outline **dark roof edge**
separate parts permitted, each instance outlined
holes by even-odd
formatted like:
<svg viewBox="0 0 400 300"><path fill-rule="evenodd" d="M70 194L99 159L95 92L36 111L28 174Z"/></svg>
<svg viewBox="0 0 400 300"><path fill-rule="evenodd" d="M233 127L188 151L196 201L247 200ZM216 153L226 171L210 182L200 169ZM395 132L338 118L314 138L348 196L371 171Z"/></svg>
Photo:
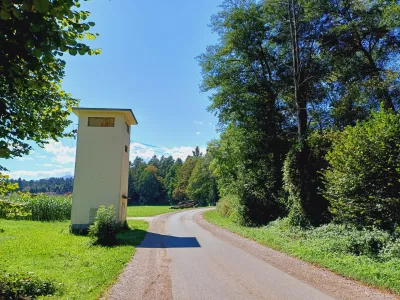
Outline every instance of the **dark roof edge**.
<svg viewBox="0 0 400 300"><path fill-rule="evenodd" d="M72 110L79 111L79 110L96 111L119 111L130 112L132 116L136 123L137 126L138 122L132 110L133 109L129 109L111 108L97 108L79 107L72 107Z"/></svg>

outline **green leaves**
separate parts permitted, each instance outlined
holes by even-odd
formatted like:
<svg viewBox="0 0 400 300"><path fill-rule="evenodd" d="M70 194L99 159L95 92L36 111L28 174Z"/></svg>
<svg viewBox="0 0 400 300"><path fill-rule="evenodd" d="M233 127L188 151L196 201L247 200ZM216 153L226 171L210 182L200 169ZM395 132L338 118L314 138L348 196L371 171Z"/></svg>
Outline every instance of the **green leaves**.
<svg viewBox="0 0 400 300"><path fill-rule="evenodd" d="M400 218L400 199L400 175L396 170L400 164L399 145L400 139L400 116L384 110L377 113L373 113L370 119L353 127L346 127L344 131L335 137L332 149L327 156L330 166L325 173L326 189L324 195L330 202L332 212L337 220L343 222L350 222L357 225L370 226L375 225L385 229L394 229Z"/></svg>
<svg viewBox="0 0 400 300"><path fill-rule="evenodd" d="M75 48L71 48L68 50L69 54L70 54L74 56L77 54L77 50Z"/></svg>
<svg viewBox="0 0 400 300"><path fill-rule="evenodd" d="M0 127L0 140L13 145L7 153L7 158L29 153L32 147L27 141L32 140L41 145L47 140L68 135L62 131L70 124L68 118L70 107L77 104L77 100L60 88L60 83L64 76L65 62L60 58L64 52L68 52L72 55L99 54L100 49L93 49L82 43L81 39L85 36L92 40L96 38L96 34L89 32L94 23L84 21L91 13L77 9L80 1L61 0L57 1L43 0L30 0L18 1L0 0L0 18L4 24L0 29L0 35L8 37L0 43L0 54L4 58L0 70L0 93L2 97L0 104L0 113L7 110L7 114L1 114ZM17 44L19 51L14 51Z"/></svg>
<svg viewBox="0 0 400 300"><path fill-rule="evenodd" d="M36 10L41 13L47 13L49 11L50 1L51 0L34 0L34 6L35 10Z"/></svg>
<svg viewBox="0 0 400 300"><path fill-rule="evenodd" d="M18 184L12 183L9 180L9 176L7 175L3 175L1 172L0 174L0 195L5 195L9 193L14 191L14 190L18 189Z"/></svg>
<svg viewBox="0 0 400 300"><path fill-rule="evenodd" d="M11 17L9 12L5 10L1 10L0 14L0 18L3 20L9 20Z"/></svg>

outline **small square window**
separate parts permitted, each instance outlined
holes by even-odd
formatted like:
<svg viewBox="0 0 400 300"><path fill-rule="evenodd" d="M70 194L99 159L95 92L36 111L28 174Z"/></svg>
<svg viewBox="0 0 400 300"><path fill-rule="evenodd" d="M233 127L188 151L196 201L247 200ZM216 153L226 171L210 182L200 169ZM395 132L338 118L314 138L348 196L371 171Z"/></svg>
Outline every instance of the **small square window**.
<svg viewBox="0 0 400 300"><path fill-rule="evenodd" d="M116 118L98 117L88 117L88 127L114 127L115 119Z"/></svg>
<svg viewBox="0 0 400 300"><path fill-rule="evenodd" d="M128 147L129 146L125 145L125 150L126 154L128 151Z"/></svg>

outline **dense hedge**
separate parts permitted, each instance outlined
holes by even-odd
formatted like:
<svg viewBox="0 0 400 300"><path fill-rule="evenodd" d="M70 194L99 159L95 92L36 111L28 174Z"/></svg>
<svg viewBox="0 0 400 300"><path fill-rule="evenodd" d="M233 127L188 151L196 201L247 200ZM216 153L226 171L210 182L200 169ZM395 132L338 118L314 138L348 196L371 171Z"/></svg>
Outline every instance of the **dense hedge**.
<svg viewBox="0 0 400 300"><path fill-rule="evenodd" d="M351 223L362 226L375 226L385 229L392 230L399 226L400 218L400 115L385 111L374 113L369 120L352 127L348 127L335 138L331 150L327 156L330 166L325 173L326 189L324 194L331 204L330 209L336 221Z"/></svg>

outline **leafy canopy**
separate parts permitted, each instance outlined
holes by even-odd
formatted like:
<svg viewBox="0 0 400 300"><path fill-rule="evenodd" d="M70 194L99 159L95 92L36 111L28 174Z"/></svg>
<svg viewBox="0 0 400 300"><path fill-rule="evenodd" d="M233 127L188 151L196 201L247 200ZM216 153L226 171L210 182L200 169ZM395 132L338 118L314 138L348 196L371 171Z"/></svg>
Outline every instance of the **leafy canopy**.
<svg viewBox="0 0 400 300"><path fill-rule="evenodd" d="M9 158L28 154L32 147L26 141L33 141L41 146L49 139L56 140L61 137L70 136L70 133L64 133L64 129L71 123L67 119L71 111L71 107L77 105L79 101L61 88L61 81L65 75L64 71L66 63L61 57L66 53L72 55L99 54L100 50L91 48L83 42L83 39L91 40L96 38L96 34L91 33L89 29L96 24L87 20L91 13L79 9L81 1L61 0L56 1L44 0L1 0L0 5L0 158Z"/></svg>

